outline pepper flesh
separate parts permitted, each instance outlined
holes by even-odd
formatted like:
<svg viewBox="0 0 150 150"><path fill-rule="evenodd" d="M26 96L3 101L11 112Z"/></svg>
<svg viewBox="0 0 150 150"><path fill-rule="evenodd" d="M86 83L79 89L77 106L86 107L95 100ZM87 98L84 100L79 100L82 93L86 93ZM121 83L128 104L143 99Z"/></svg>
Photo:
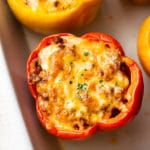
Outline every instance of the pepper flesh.
<svg viewBox="0 0 150 150"><path fill-rule="evenodd" d="M48 1L31 0L25 0L27 1L21 0L7 0L8 3L12 11L18 20L24 25L33 31L46 34L54 32L70 30L79 28L84 26L90 23L96 16L98 10L101 4L101 0L77 0L69 2L68 7L67 5L65 9L63 8L50 11L49 10L52 4L50 3L53 3ZM53 8L54 7L57 8L59 4L58 5L56 0L54 4ZM20 8L22 9L17 9Z"/></svg>
<svg viewBox="0 0 150 150"><path fill-rule="evenodd" d="M133 60L129 58L124 56L124 53L121 46L120 45L115 39L108 35L101 33L89 33L82 36L81 38L93 42L101 42L106 44L112 44L118 50L121 57L122 57L123 63L122 71L128 76L130 84L127 90L125 102L124 102L128 109L125 113L120 111L118 116L118 109L114 109L113 111L114 111L111 118L105 120L101 119L87 129L79 131L73 130L71 131L58 129L52 121L48 127L47 126L47 120L45 116L44 118L43 112L38 99L38 93L36 87L32 83L30 79L30 75L31 73L32 67L31 63L38 55L43 48L48 45L51 45L55 38L58 37L63 37L72 36L71 34L65 33L61 33L63 34L58 34L50 36L45 38L31 54L28 60L27 65L27 74L28 84L32 94L36 101L36 108L37 114L39 119L43 125L48 131L48 132L53 134L59 137L64 138L76 139L77 138L85 138L92 135L97 129L102 130L111 130L120 127L124 125L129 121L137 114L140 109L141 104L142 100L143 90L143 81L142 74L139 67L138 66ZM81 89L81 84L80 87Z"/></svg>

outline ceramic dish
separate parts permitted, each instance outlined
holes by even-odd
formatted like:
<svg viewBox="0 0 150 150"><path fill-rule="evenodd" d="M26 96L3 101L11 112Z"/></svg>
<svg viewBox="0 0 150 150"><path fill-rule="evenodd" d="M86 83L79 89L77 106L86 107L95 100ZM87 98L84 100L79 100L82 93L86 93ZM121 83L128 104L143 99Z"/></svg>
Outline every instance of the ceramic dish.
<svg viewBox="0 0 150 150"><path fill-rule="evenodd" d="M150 100L150 79L142 69L143 73L145 88L143 102L141 110L134 120L122 128L109 132L102 133L98 132L93 136L85 140L80 141L60 140L49 134L43 129L36 117L34 101L29 92L26 81L26 61L30 52L39 42L44 36L35 33L25 28L20 24L17 21L13 16L9 9L6 1L2 0L0 3L0 62L1 71L0 80L1 85L0 96L0 150L11 150L12 148L16 150L33 150L31 149L40 150L87 150L121 150L142 150L148 150L150 146L150 131L149 127L150 121L150 108L149 110L150 103L149 98ZM126 55L137 61L141 68L142 68L137 55L137 37L140 25L147 16L150 15L150 6L136 6L123 0L118 0L112 1L108 0L104 0L96 18L92 23L84 28L73 32L73 34L80 35L90 31L103 32L112 35L121 43Z"/></svg>

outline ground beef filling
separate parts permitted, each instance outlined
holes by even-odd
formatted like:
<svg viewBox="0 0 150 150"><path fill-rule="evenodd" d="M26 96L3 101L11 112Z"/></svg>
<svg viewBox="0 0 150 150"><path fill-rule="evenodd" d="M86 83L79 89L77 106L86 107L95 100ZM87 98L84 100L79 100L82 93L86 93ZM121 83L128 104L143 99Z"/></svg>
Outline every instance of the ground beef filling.
<svg viewBox="0 0 150 150"><path fill-rule="evenodd" d="M33 59L30 68L31 68L30 81L36 88L38 95L38 101L41 113L46 118L47 122L47 129L52 122L55 126L61 130L80 131L88 129L92 126L99 121L108 122L106 121L111 120L128 111L127 104L129 103L126 97L126 93L129 86L130 82L128 74L123 73L126 71L127 67L123 62L121 57L119 53L115 48L110 45L106 45L102 43L99 44L95 42L89 44L89 41L74 37L67 38L65 37L56 37L52 43L40 52L37 58ZM48 54L48 51L53 51L53 53Z"/></svg>

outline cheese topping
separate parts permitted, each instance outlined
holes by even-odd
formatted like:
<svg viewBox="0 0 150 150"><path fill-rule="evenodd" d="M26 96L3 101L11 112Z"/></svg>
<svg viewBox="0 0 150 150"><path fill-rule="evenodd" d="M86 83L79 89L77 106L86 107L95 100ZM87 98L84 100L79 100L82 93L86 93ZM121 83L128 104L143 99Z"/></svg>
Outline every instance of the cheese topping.
<svg viewBox="0 0 150 150"><path fill-rule="evenodd" d="M33 70L30 75L32 84L36 85L36 89L38 94L38 99L41 110L41 112L46 119L46 125L48 129L52 122L58 130L78 131L87 130L96 123L100 121L106 122L114 119L119 116L123 113L127 113L128 109L127 105L128 101L125 97L126 97L126 93L129 86L129 77L125 74L121 68L123 61L120 55L118 50L110 44L110 45L100 42L89 41L87 40L70 35L68 36L56 37L52 43L41 50L37 58L33 60L31 64Z"/></svg>
<svg viewBox="0 0 150 150"><path fill-rule="evenodd" d="M46 12L60 11L64 10L69 9L77 5L78 2L74 0L23 0L24 4L29 6L30 7L34 10L38 10L38 9L42 10Z"/></svg>

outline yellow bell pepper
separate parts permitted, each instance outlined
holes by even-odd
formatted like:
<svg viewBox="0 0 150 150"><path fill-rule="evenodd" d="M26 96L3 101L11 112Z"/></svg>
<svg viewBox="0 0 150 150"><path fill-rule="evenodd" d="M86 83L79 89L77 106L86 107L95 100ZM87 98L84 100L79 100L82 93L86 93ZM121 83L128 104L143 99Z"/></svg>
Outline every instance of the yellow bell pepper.
<svg viewBox="0 0 150 150"><path fill-rule="evenodd" d="M143 67L148 74L150 75L150 16L148 16L144 21L141 26L140 31L139 29L138 42L138 55L142 65L143 65Z"/></svg>
<svg viewBox="0 0 150 150"><path fill-rule="evenodd" d="M101 4L102 0L7 0L8 4L10 7L13 13L20 22L27 27L32 30L36 32L43 33L49 33L53 31L64 31L82 27L88 24L94 19Z"/></svg>

